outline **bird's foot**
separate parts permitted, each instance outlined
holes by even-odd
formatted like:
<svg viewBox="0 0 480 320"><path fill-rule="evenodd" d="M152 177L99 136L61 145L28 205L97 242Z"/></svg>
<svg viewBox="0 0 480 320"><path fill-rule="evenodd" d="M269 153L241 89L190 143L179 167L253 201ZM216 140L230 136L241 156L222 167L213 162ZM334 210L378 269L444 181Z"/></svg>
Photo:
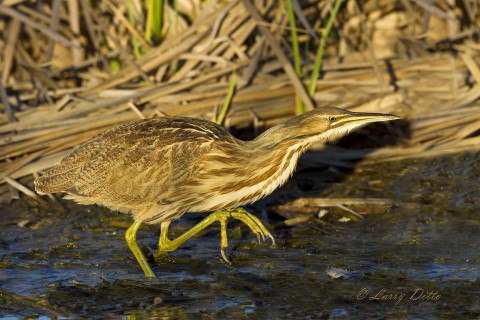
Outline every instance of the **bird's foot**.
<svg viewBox="0 0 480 320"><path fill-rule="evenodd" d="M232 209L217 211L212 213L196 225L174 240L170 240L167 235L170 221L164 221L161 225L161 231L158 249L154 254L155 260L162 260L167 252L173 251L175 250L186 241L214 222L218 221L220 224L221 237L220 250L221 256L229 265L231 262L225 254L225 250L228 246L228 241L226 227L228 218L233 218L239 220L248 226L253 233L257 236L259 243L265 242L267 238L271 238L272 246L275 246L275 241L273 236L257 217L251 214L241 207L236 209Z"/></svg>
<svg viewBox="0 0 480 320"><path fill-rule="evenodd" d="M225 210L224 212L228 213L230 217L241 221L249 227L252 232L256 235L259 243L265 242L267 238L270 238L273 247L277 246L276 245L274 237L272 235L259 219L255 215L251 214L242 208L238 208L234 209Z"/></svg>

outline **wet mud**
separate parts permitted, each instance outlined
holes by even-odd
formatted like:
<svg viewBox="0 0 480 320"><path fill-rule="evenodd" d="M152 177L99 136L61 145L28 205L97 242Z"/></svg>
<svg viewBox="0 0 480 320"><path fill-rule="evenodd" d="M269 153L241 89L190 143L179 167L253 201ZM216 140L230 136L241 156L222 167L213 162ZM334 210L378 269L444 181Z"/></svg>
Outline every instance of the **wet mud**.
<svg viewBox="0 0 480 320"><path fill-rule="evenodd" d="M8 318L41 317L102 318L106 317L168 319L218 318L231 319L268 318L338 319L419 318L471 319L480 317L480 198L478 194L480 183L480 153L464 153L441 158L374 164L358 164L352 172L322 168L299 170L288 184L265 201L268 214L262 213L262 206L250 207L252 211L268 217L269 226L278 244L274 249L267 243L257 245L255 236L239 223L230 220L228 255L234 264L228 265L220 258L218 225L213 225L199 236L189 241L163 261L153 262L152 254L157 244L159 232L157 227L143 227L138 234L138 243L148 255L157 279L146 279L124 242L124 232L131 222L129 217L96 206L85 207L61 200L62 207L54 203L44 206L26 198L0 206L0 316ZM288 227L282 223L286 216L275 213L275 206L290 199L292 195L305 197L340 198L382 198L395 200L392 206L354 206L350 208L363 215L365 219L355 219L342 209L332 208L312 213L314 217L307 222ZM190 214L177 221L171 228L171 237L180 234L202 218L203 214Z"/></svg>

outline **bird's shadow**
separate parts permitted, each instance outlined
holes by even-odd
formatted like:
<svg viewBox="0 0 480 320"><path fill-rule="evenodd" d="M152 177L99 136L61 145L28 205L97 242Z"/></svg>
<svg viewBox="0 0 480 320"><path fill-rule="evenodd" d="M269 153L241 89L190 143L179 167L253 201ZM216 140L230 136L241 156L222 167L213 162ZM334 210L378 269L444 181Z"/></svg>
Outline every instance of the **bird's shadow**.
<svg viewBox="0 0 480 320"><path fill-rule="evenodd" d="M337 142L328 144L323 148L308 151L300 158L297 169L290 180L284 186L274 191L271 195L250 206L255 211L265 211L266 208L269 213L275 213L275 209L268 210L269 208L288 203L300 198L310 198L319 197L327 189L331 188L347 179L355 170L358 165L372 153L382 148L398 146L411 137L411 130L410 123L406 120L399 120L391 122L373 123L342 138ZM352 195L344 194L342 198L347 198ZM268 216L274 218L275 214Z"/></svg>

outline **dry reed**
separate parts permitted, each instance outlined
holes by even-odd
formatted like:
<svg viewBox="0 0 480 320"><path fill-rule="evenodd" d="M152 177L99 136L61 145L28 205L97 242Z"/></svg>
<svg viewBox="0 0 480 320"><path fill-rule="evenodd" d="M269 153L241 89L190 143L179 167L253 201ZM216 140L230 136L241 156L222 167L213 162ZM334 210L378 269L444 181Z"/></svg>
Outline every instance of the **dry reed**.
<svg viewBox="0 0 480 320"><path fill-rule="evenodd" d="M147 14L142 1L133 1L134 7L129 9L122 0L101 0L92 5L85 1L43 1L37 4L25 1L7 0L0 3L0 62L1 66L0 143L0 197L17 197L15 189L37 199L30 189L34 174L54 165L76 145L114 125L141 117L186 115L213 119L229 92L229 78L235 73L237 89L224 123L228 127L244 128L253 126L256 131L284 120L295 113L295 95L299 96L307 107L331 105L354 110L396 113L404 116L409 129L392 125L387 130L401 141L398 145L372 150L365 149L347 150L332 146L326 147L325 154L332 158L318 161L345 163L353 160L382 161L441 155L480 148L480 82L478 28L480 24L480 9L477 1L465 0L451 4L441 1L345 1L339 11L326 47L321 76L316 83L315 95L311 98L307 91L319 34L335 1L293 1L296 16L299 45L303 53L302 76L298 76L292 66L292 54L286 9L282 1L177 1L179 7L177 12L165 4L161 39L156 39L141 28Z"/></svg>

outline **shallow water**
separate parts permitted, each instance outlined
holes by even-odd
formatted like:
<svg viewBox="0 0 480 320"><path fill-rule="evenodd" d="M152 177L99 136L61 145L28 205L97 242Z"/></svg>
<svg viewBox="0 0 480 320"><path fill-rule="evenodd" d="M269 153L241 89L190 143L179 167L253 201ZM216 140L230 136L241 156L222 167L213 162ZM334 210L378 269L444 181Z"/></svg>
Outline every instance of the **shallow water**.
<svg viewBox="0 0 480 320"><path fill-rule="evenodd" d="M372 165L360 165L352 172L327 171L319 169L298 172L288 185L268 199L267 203L283 202L285 197L304 192L303 196L355 198L374 197L393 199L398 204L392 207L351 208L361 213L369 212L361 221L338 222L340 216L350 216L338 209L332 210L319 222L313 221L291 227L282 226L283 218L270 211L268 218L278 246L274 249L268 244L257 244L253 235L234 221L229 222L229 255L234 265L224 264L219 255L218 226L211 226L201 236L191 240L171 255L169 261L150 262L158 278L146 280L122 238L130 219L102 208L80 206L64 201L65 211L56 205L40 206L28 199L0 207L0 317L100 317L179 319L200 318L303 318L307 319L450 318L472 319L480 317L480 199L478 192L480 181L480 158L478 152L442 158ZM139 245L146 250L154 250L159 235L156 227L144 227L138 233ZM183 218L172 227L172 235L178 235L203 216L196 214Z"/></svg>

